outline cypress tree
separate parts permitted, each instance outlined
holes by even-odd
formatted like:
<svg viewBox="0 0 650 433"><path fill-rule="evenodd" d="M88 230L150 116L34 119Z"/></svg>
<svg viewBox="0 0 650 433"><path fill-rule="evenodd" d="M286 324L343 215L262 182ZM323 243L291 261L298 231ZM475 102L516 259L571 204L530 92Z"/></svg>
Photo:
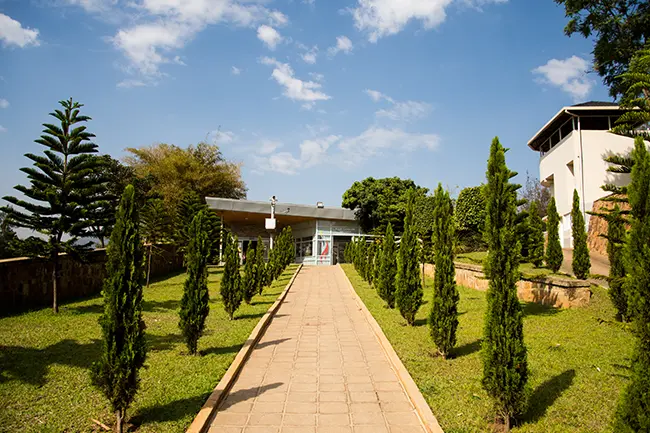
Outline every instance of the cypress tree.
<svg viewBox="0 0 650 433"><path fill-rule="evenodd" d="M379 295L386 303L389 308L394 308L395 304L395 280L397 271L397 267L394 234L393 235L392 225L388 223L381 252L379 277L377 286Z"/></svg>
<svg viewBox="0 0 650 433"><path fill-rule="evenodd" d="M374 242L372 242L368 245L367 252L367 260L366 279L371 286L373 283L373 279L375 271L375 265L374 261L375 255L375 250L376 248Z"/></svg>
<svg viewBox="0 0 650 433"><path fill-rule="evenodd" d="M367 244L365 238L360 239L358 255L359 253L359 273L363 280L366 281L367 254Z"/></svg>
<svg viewBox="0 0 650 433"><path fill-rule="evenodd" d="M616 310L616 320L621 321L629 321L628 308L628 302L625 287L625 278L626 274L623 253L623 247L626 233L625 228L625 223L619 206L615 205L612 211L607 214L608 228L606 238L608 242L607 247L607 251L610 264L609 279L609 295Z"/></svg>
<svg viewBox="0 0 650 433"><path fill-rule="evenodd" d="M557 272L561 267L563 260L563 254L559 236L559 225L560 217L557 210L554 196L550 198L547 210L547 242L545 258L546 266L554 272Z"/></svg>
<svg viewBox="0 0 650 433"><path fill-rule="evenodd" d="M528 257L529 261L536 267L540 267L543 265L544 255L544 242L543 223L538 211L538 205L536 201L532 201L530 205L528 219L529 233L528 242L529 240Z"/></svg>
<svg viewBox="0 0 650 433"><path fill-rule="evenodd" d="M397 264L397 268L395 298L395 302L401 314L406 320L409 325L413 326L417 312L422 303L423 293L420 275L419 264L418 258L420 245L413 229L413 210L415 197L415 193L412 189L407 192L407 200L406 213L404 221L404 231L400 241Z"/></svg>
<svg viewBox="0 0 650 433"><path fill-rule="evenodd" d="M232 321L234 314L241 304L242 300L241 279L239 267L240 263L238 249L238 238L228 233L224 237L225 249L224 253L225 257L225 262L220 287L220 291L225 310Z"/></svg>
<svg viewBox="0 0 650 433"><path fill-rule="evenodd" d="M99 388L108 399L116 417L116 432L123 432L126 411L134 399L139 384L138 371L143 365L146 355L146 349L144 332L145 326L142 316L142 284L144 276L143 267L144 252L139 233L139 221L133 185L127 185L117 210L117 216L107 250L107 276L103 285L104 311L99 320L102 331L102 352L101 359L93 364L91 371L91 378L94 385Z"/></svg>
<svg viewBox="0 0 650 433"><path fill-rule="evenodd" d="M634 165L631 176L631 182L628 188L629 200L631 208L631 227L624 253L625 266L628 276L626 283L629 313L632 317L636 338L636 343L632 358L630 381L617 408L614 425L614 432L650 432L650 426L650 300L650 257L647 253L650 249L650 158L642 137L636 137L633 155Z"/></svg>
<svg viewBox="0 0 650 433"><path fill-rule="evenodd" d="M580 209L580 198L576 189L574 189L572 210L571 214L572 222L573 248L572 270L576 277L583 280L588 279L591 266L589 252L587 244L587 234L586 234L584 217Z"/></svg>
<svg viewBox="0 0 650 433"><path fill-rule="evenodd" d="M201 336L205 327L205 322L209 312L208 274L207 267L210 257L211 241L209 235L209 223L203 210L199 211L193 219L188 229L189 241L185 254L185 260L187 264L187 275L184 285L184 292L180 303L179 326L185 339L185 342L190 354L195 355L197 351L198 340Z"/></svg>
<svg viewBox="0 0 650 433"><path fill-rule="evenodd" d="M453 217L453 205L448 193L439 183L434 195L433 226L432 240L435 249L434 253L435 269L432 305L429 321L431 335L435 344L443 358L447 356L456 344L456 332L458 325L458 309L459 295L455 281L454 248L455 231Z"/></svg>
<svg viewBox="0 0 650 433"><path fill-rule="evenodd" d="M242 290L243 300L249 305L253 297L258 290L256 282L257 265L256 260L256 252L253 248L251 243L249 243L246 253L246 261L244 271L244 276L242 282Z"/></svg>
<svg viewBox="0 0 650 433"><path fill-rule="evenodd" d="M380 272L381 256L382 247L382 243L377 243L375 244L374 267L373 283L375 287L376 289L378 286Z"/></svg>
<svg viewBox="0 0 650 433"><path fill-rule="evenodd" d="M505 151L496 136L492 143L488 162L487 183L485 187L486 201L486 235L489 251L485 266L485 272L489 282L487 296L488 306L486 312L483 345L483 386L494 402L497 413L502 419L509 432L511 419L523 411L525 404L525 388L528 376L527 353L523 333L523 315L521 306L517 296L517 285L520 247L516 238L515 228L517 215L516 202L516 190L520 187L508 181L517 174L509 170L505 161Z"/></svg>
<svg viewBox="0 0 650 433"><path fill-rule="evenodd" d="M265 283L266 269L266 265L264 259L264 252L265 248L261 236L258 236L256 252L255 253L255 260L257 265L255 275L255 283L256 289L259 295L262 294Z"/></svg>

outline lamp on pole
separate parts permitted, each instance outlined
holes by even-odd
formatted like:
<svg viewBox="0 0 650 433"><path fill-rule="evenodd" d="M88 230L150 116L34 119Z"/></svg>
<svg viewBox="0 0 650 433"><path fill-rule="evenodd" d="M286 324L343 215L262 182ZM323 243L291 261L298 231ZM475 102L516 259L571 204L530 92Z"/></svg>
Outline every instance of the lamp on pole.
<svg viewBox="0 0 650 433"><path fill-rule="evenodd" d="M271 208L271 218L266 220L266 226L267 230L270 230L270 240L269 244L270 250L273 249L273 231L271 230L275 230L276 223L275 218L275 206L277 202L276 196L272 196L270 200Z"/></svg>

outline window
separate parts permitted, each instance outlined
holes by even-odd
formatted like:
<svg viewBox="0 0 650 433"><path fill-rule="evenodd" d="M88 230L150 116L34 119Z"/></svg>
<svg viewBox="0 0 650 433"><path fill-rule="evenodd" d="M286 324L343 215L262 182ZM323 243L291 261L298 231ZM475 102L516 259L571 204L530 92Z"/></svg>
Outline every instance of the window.
<svg viewBox="0 0 650 433"><path fill-rule="evenodd" d="M582 130L609 130L609 118L605 116L601 116L595 117L580 117L580 125Z"/></svg>
<svg viewBox="0 0 650 433"><path fill-rule="evenodd" d="M310 237L296 238L295 242L296 246L295 250L296 252L296 257L308 257L313 255L312 249L312 245L313 237L309 236Z"/></svg>

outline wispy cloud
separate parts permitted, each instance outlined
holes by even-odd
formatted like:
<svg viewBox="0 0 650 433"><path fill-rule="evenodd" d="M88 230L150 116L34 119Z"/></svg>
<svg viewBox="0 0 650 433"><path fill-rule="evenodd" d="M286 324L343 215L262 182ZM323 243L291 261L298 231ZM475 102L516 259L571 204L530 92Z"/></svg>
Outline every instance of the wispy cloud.
<svg viewBox="0 0 650 433"><path fill-rule="evenodd" d="M304 81L295 77L294 72L290 65L286 63L282 63L273 58L265 57L260 60L260 63L274 67L271 77L284 88L283 95L287 98L295 101L299 101L305 103L310 107L317 101L329 100L331 97L321 90L322 86L320 83L312 81Z"/></svg>
<svg viewBox="0 0 650 433"><path fill-rule="evenodd" d="M406 101L397 101L391 97L379 91L370 89L366 89L364 92L375 102L386 101L390 104L390 108L380 109L374 114L379 118L384 118L396 121L411 122L426 117L431 111L431 104L425 102L408 100Z"/></svg>
<svg viewBox="0 0 650 433"><path fill-rule="evenodd" d="M0 98L0 109L5 109L9 107L9 101L3 98Z"/></svg>
<svg viewBox="0 0 650 433"><path fill-rule="evenodd" d="M336 45L328 49L328 53L330 56L334 56L340 52L348 54L352 51L353 47L352 41L348 37L344 36L338 36L336 40Z"/></svg>
<svg viewBox="0 0 650 433"><path fill-rule="evenodd" d="M537 81L541 83L550 85L559 88L572 97L574 101L578 101L587 97L595 83L588 78L587 71L589 67L589 61L575 55L564 60L554 59L549 60L546 64L538 67L533 70L533 74L537 76Z"/></svg>
<svg viewBox="0 0 650 433"><path fill-rule="evenodd" d="M231 74L234 75L240 75L242 70L234 66L232 66L231 69Z"/></svg>

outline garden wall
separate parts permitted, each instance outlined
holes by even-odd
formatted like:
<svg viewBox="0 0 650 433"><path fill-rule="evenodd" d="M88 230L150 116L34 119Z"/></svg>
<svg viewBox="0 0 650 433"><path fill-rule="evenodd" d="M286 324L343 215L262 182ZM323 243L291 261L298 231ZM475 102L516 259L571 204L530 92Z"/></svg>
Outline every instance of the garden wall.
<svg viewBox="0 0 650 433"><path fill-rule="evenodd" d="M558 308L569 308L580 307L588 305L592 294L589 283L585 281L552 277L523 279L517 282L517 289L518 297L521 301L537 303ZM481 266L462 263L455 263L456 269L456 284L482 291L487 291L489 280L487 280ZM434 265L425 264L425 275L434 276Z"/></svg>
<svg viewBox="0 0 650 433"><path fill-rule="evenodd" d="M601 235L606 235L608 228L608 224L605 219L591 214L589 222L588 237L588 245L590 252L596 252L603 255L607 255L607 240ZM598 200L594 202L592 212L597 212L601 213L613 209L616 204L623 210L629 211L630 209L629 204L625 203L615 203L607 201Z"/></svg>
<svg viewBox="0 0 650 433"><path fill-rule="evenodd" d="M0 260L0 316L32 308L52 305L51 267L43 259L21 258ZM88 253L86 263L81 263L66 255L61 255L61 275L58 290L58 298L59 302L81 297L100 294L106 273L105 267L106 249L99 249ZM168 245L159 245L158 249L159 253L153 256L151 273L152 277L161 276L182 269L182 255L177 253L175 247Z"/></svg>

